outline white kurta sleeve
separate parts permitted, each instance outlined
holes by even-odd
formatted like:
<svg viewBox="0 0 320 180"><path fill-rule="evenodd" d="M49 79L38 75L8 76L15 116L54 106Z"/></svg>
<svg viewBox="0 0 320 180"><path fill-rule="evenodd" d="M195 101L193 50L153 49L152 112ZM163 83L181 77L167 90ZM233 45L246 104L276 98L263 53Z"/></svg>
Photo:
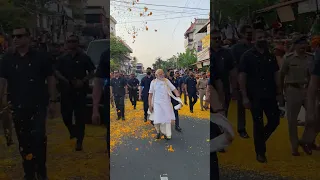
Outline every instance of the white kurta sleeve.
<svg viewBox="0 0 320 180"><path fill-rule="evenodd" d="M155 89L154 85L154 81L151 81L149 91L149 93L153 93L154 91L154 87Z"/></svg>
<svg viewBox="0 0 320 180"><path fill-rule="evenodd" d="M168 85L171 91L175 90L176 88L168 79L167 81Z"/></svg>

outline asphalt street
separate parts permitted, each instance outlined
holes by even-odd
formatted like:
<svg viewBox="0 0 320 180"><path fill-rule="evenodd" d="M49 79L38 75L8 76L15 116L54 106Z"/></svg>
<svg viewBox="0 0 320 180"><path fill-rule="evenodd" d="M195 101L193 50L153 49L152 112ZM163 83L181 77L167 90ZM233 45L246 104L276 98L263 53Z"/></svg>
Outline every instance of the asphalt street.
<svg viewBox="0 0 320 180"><path fill-rule="evenodd" d="M193 180L197 179L202 180L209 180L209 140L209 120L204 120L192 118L185 116L180 118L180 126L184 129L182 133L175 131L173 125L172 128L173 132L172 139L168 141L163 139L162 140L148 139L137 139L133 137L128 137L123 140L123 143L116 147L111 156L111 180L144 180ZM169 178L160 178L163 175ZM168 150L171 144L172 150ZM153 128L151 125L147 128Z"/></svg>

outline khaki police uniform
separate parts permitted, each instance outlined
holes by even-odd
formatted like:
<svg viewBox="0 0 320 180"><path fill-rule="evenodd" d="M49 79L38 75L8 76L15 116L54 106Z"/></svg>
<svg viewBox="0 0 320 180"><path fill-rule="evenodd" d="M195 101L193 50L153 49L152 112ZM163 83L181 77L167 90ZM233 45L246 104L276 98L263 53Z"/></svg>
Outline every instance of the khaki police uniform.
<svg viewBox="0 0 320 180"><path fill-rule="evenodd" d="M206 93L206 89L208 80L206 78L204 79L205 78L200 78L197 83L197 88L199 93L200 103L200 107L202 111L204 109L203 100L204 97Z"/></svg>
<svg viewBox="0 0 320 180"><path fill-rule="evenodd" d="M298 138L297 126L298 120L297 122L298 115L302 105L306 108L307 92L307 86L309 81L310 73L310 62L313 62L314 55L310 53L306 53L302 56L299 57L295 51L286 55L281 69L281 74L285 79L285 94L287 102L287 115L289 131L289 135L292 149L293 152L297 152L299 143Z"/></svg>

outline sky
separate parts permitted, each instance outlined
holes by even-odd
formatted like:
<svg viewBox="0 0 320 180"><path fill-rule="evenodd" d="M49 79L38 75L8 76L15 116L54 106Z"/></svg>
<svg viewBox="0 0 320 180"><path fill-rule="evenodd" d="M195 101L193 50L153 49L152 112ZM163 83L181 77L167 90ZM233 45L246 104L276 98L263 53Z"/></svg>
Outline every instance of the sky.
<svg viewBox="0 0 320 180"><path fill-rule="evenodd" d="M136 57L141 64L142 62L145 68L151 67L157 57L161 57L165 60L180 52L185 52L184 43L184 34L194 20L194 18L209 18L210 0L139 0L138 4L132 5L133 0L110 0L110 7L111 15L117 20L116 31L116 35L120 37L132 48L133 52L131 56ZM169 6L173 6L193 8L200 8L198 9L192 9L172 7L164 7L161 5ZM144 7L148 8L147 12L145 12L145 17L140 17L140 13L144 13ZM152 15L148 16L146 15L152 11ZM146 5L141 3L152 4L154 5ZM126 2L130 2L130 4L126 4ZM198 10L200 9L208 9L206 10ZM148 32L146 29L148 26Z"/></svg>

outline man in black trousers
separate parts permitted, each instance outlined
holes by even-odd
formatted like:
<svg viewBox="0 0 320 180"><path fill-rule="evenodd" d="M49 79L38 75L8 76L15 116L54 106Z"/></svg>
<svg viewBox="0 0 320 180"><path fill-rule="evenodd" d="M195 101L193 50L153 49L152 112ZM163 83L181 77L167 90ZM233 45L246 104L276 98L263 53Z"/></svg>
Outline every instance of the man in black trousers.
<svg viewBox="0 0 320 180"><path fill-rule="evenodd" d="M279 68L275 56L269 52L269 45L267 41L266 34L263 30L256 30L255 34L256 42L254 47L244 53L241 58L239 66L239 79L240 87L243 99L243 103L244 107L251 110L254 127L254 142L256 154L256 158L258 162L263 163L268 162L265 155L266 151L266 142L279 125L280 117L278 103L282 101L282 92L281 90ZM264 126L263 116L264 112L269 122Z"/></svg>
<svg viewBox="0 0 320 180"><path fill-rule="evenodd" d="M30 32L27 28L21 27L13 29L13 41L15 48L13 51L6 54L1 61L0 70L0 97L4 97L5 87L7 83L8 99L11 103L12 116L19 145L19 150L23 160L23 166L25 175L24 180L47 180L46 157L47 140L46 133L46 128L47 108L49 104L49 112L52 112L51 102L55 102L55 83L52 66L52 61L49 55L45 52L40 52L31 48L30 45ZM50 99L50 106L49 103L49 97Z"/></svg>
<svg viewBox="0 0 320 180"><path fill-rule="evenodd" d="M175 116L175 129L176 131L181 132L182 130L179 125L179 115L178 110L174 109L174 106L178 105L180 103L178 102L172 98L171 97L171 101L173 108ZM169 81L177 88L175 89L179 89L179 85L178 80L173 76L175 75L173 70L171 69L169 69L168 72L169 76L168 77Z"/></svg>
<svg viewBox="0 0 320 180"><path fill-rule="evenodd" d="M249 25L244 25L240 27L240 39L237 44L236 44L231 47L231 51L237 67L238 68L240 61L241 56L248 50L252 48L253 46L251 42L252 40L253 28ZM249 138L249 135L247 134L246 127L246 116L245 109L243 105L243 100L242 95L241 93L237 94L239 95L237 99L237 115L238 121L237 123L238 127L237 127L240 137L245 138Z"/></svg>
<svg viewBox="0 0 320 180"><path fill-rule="evenodd" d="M94 80L93 92L92 96L93 100L93 111L92 118L93 124L100 125L101 118L100 120L99 106L102 95L103 95L103 99L105 124L107 129L106 138L108 155L110 158L110 102L109 104L110 100L109 101L110 95L110 72L109 74L110 66L110 50L108 49L101 55L100 60L99 66L98 66Z"/></svg>
<svg viewBox="0 0 320 180"><path fill-rule="evenodd" d="M147 70L147 75L143 78L142 79L140 83L139 96L139 100L143 100L144 110L144 121L147 122L148 110L149 107L148 102L149 91L151 82L154 78L152 75L152 71L151 68L148 67ZM152 120L151 123L153 122Z"/></svg>
<svg viewBox="0 0 320 180"><path fill-rule="evenodd" d="M61 88L61 112L63 120L70 134L70 139L77 138L76 147L76 151L81 151L85 132L85 122L84 115L86 104L86 97L88 92L89 86L89 81L93 76L94 71L95 67L91 60L79 47L79 39L76 35L71 35L67 41L68 49L68 53L59 59L56 68L56 75L60 82ZM73 125L73 113L75 116L75 125Z"/></svg>
<svg viewBox="0 0 320 180"><path fill-rule="evenodd" d="M134 107L135 110L136 108L136 107L138 92L139 80L136 78L134 73L133 73L130 75L130 79L129 79L127 84L129 93L129 98L131 102Z"/></svg>
<svg viewBox="0 0 320 180"><path fill-rule="evenodd" d="M185 83L186 96L190 97L189 98L189 102L190 112L193 113L193 108L196 103L198 98L197 95L197 91L196 84L197 86L197 81L192 71L189 72L189 77L186 78Z"/></svg>

